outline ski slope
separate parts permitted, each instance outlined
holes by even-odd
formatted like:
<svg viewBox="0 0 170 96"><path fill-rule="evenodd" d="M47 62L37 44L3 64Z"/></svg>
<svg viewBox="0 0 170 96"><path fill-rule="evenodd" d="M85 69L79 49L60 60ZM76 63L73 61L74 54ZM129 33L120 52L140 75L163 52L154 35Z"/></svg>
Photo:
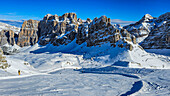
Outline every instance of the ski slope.
<svg viewBox="0 0 170 96"><path fill-rule="evenodd" d="M170 57L161 55L157 55L152 53L148 53L141 49L137 47L139 45L134 45L134 51L129 51L124 48L115 47L114 49L106 44L99 47L98 46L89 48L84 46L83 44L79 46L75 45L71 49L71 45L56 47L51 45L43 46L37 45L21 48L19 53L14 55L10 55L6 56L8 63L12 66L4 70L0 69L0 80L1 84L0 89L0 95L5 96L10 96L8 95L17 96L23 96L27 95L36 96L42 95L53 96L113 96L125 96L129 95L136 96L153 96L157 95L162 96L166 96L170 95L170 74L169 63ZM21 69L21 74L19 77L17 71Z"/></svg>

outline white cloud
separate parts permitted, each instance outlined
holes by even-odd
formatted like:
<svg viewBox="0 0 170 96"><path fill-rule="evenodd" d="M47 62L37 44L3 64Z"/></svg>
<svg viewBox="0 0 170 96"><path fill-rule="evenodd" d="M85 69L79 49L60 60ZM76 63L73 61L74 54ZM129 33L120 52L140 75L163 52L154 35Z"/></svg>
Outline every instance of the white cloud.
<svg viewBox="0 0 170 96"><path fill-rule="evenodd" d="M0 14L0 19L3 20L1 19L6 20L24 20L22 19L28 20L29 19L40 20L41 18L29 16L25 16L17 15L14 13L8 13L4 14Z"/></svg>
<svg viewBox="0 0 170 96"><path fill-rule="evenodd" d="M121 24L119 25L123 26L137 22L135 21L124 21L120 19L111 19L111 23L114 24Z"/></svg>
<svg viewBox="0 0 170 96"><path fill-rule="evenodd" d="M16 15L15 11L14 13L5 13L8 15Z"/></svg>

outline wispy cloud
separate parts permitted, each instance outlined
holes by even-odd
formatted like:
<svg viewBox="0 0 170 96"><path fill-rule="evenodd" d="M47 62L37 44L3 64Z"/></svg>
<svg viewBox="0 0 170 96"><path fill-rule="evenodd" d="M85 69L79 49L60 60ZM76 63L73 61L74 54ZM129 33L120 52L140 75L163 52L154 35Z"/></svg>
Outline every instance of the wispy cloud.
<svg viewBox="0 0 170 96"><path fill-rule="evenodd" d="M8 18L10 19L13 18L11 19L21 17L21 16L7 15L1 15L0 13L0 19L7 19Z"/></svg>
<svg viewBox="0 0 170 96"><path fill-rule="evenodd" d="M42 18L30 16L26 16L22 15L24 16L18 15L15 13L6 13L4 14L0 14L0 19L3 20L24 20L22 19L28 20L29 19L40 20Z"/></svg>
<svg viewBox="0 0 170 96"><path fill-rule="evenodd" d="M137 22L135 21L124 21L120 19L112 19L111 22L113 24L121 24L119 25L123 26Z"/></svg>
<svg viewBox="0 0 170 96"><path fill-rule="evenodd" d="M12 12L14 13L5 13L8 15L16 15L16 12Z"/></svg>

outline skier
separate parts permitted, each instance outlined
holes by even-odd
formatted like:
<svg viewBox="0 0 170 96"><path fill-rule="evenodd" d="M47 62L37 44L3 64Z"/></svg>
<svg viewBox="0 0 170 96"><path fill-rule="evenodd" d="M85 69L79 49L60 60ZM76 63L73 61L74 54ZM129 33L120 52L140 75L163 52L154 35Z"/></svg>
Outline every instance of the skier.
<svg viewBox="0 0 170 96"><path fill-rule="evenodd" d="M18 75L22 74L21 73L20 69L19 71L18 69Z"/></svg>

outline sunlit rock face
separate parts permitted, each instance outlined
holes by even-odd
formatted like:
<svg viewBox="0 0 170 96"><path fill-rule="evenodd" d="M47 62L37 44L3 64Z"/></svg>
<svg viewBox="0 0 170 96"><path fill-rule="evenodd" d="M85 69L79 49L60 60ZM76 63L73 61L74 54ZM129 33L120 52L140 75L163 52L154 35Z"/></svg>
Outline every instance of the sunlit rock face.
<svg viewBox="0 0 170 96"><path fill-rule="evenodd" d="M118 28L115 26L111 24L111 20L105 16L101 16L100 18L95 18L92 20L88 18L86 19L88 20L84 21L83 20L79 18L77 20L77 15L74 13L65 13L65 14L61 16L48 14L44 17L42 21L41 20L38 27L39 31L39 44L44 45L48 44L52 44L55 46L66 45L70 43L74 40L76 41L76 44L80 45L85 42L87 43L87 47L95 46L110 42L112 47L113 45L115 48L116 44L115 43L119 41L120 45L119 47L127 47L127 42L132 42L136 44L136 40L135 36L131 35L127 30L122 28L122 31L120 27Z"/></svg>
<svg viewBox="0 0 170 96"><path fill-rule="evenodd" d="M32 45L33 45L38 42L38 27L39 21L33 20L29 19L31 20L25 21L24 22L21 29L20 33L18 34L18 38L17 45L19 45L21 47Z"/></svg>
<svg viewBox="0 0 170 96"><path fill-rule="evenodd" d="M99 18L94 18L92 22L90 24L88 30L88 39L86 40L87 44L88 47L95 46L99 45L99 46L105 43L110 43L111 46L116 47L117 44L115 43L118 43L118 47L124 48L123 47L127 48L132 49L132 46L128 44L128 42L132 42L133 44L133 41L136 45L136 40L135 36L131 35L126 29L119 29L113 25L111 25L110 18L107 18L106 16L102 16Z"/></svg>
<svg viewBox="0 0 170 96"><path fill-rule="evenodd" d="M111 24L111 19L106 17L107 16L102 16L98 19L97 17L92 20L88 17L87 20L82 20L81 18L77 18L77 15L74 13L66 13L61 16L48 14L44 16L44 17L41 21L31 20L31 19L24 22L19 32L14 28L12 28L16 30L11 30L11 28L7 28L3 30L1 28L0 33L0 44L1 46L7 44L12 45L12 46L16 44L20 46L21 47L33 45L37 43L41 44L39 45L44 45L51 44L55 46L65 45L69 44L74 41L76 44L80 45L84 43L86 43L87 47L96 46L100 46L105 43L110 43L111 46L115 47L117 46L122 48L125 47L131 49L133 49L133 44L137 44L140 43L142 47L149 49L152 48L159 48L157 49L167 48L169 49L170 36L169 35L169 26L170 12L166 12L168 13L163 14L157 18L151 16L151 15L147 14L142 17L139 21L134 24L132 24L122 27L118 24L114 25Z"/></svg>
<svg viewBox="0 0 170 96"><path fill-rule="evenodd" d="M14 36L14 32L11 30L3 30L1 31L0 32L0 46L2 46L6 44L13 45L16 43L15 40Z"/></svg>
<svg viewBox="0 0 170 96"><path fill-rule="evenodd" d="M66 13L61 16L48 14L44 16L43 20L39 21L33 20L29 20L24 22L19 33L17 37L17 45L21 46L21 47L33 45L38 42L41 45L53 44L55 46L66 45L70 43L75 40L76 44L81 45L82 43L86 43L88 47L100 45L108 42L114 47L116 46L115 42L119 42L119 47L127 47L127 42L132 42L136 44L136 40L135 36L131 35L126 29L123 29L120 25L119 27L111 24L111 20L105 16L100 16L102 17L98 18L97 17L92 20L88 18L87 19L86 21L81 19L76 17L78 16L74 13Z"/></svg>
<svg viewBox="0 0 170 96"><path fill-rule="evenodd" d="M0 69L5 69L9 67L11 66L7 63L6 57L3 55L3 51L0 47Z"/></svg>
<svg viewBox="0 0 170 96"><path fill-rule="evenodd" d="M135 36L130 34L126 29L123 29L120 25L119 27L111 24L111 19L106 17L107 16L102 16L98 19L97 17L92 20L88 18L87 18L86 22L84 19L84 21L80 18L77 19L77 15L74 13L66 13L61 16L48 14L40 21L32 20L25 21L22 26L21 31L19 34L17 44L22 47L25 46L33 45L39 41L39 44L42 45L52 44L55 46L66 45L70 43L74 40L75 40L76 44L81 45L81 44L86 42L88 47L100 45L106 43L110 43L112 47L116 47L116 44L118 41L119 45L118 47L124 48L122 47L128 47L129 45L125 43L130 42L136 44L136 38Z"/></svg>
<svg viewBox="0 0 170 96"><path fill-rule="evenodd" d="M39 25L40 41L39 43L42 45L45 45L50 43L54 45L55 46L63 45L64 44L66 45L74 40L78 31L79 24L83 23L82 22L82 20L80 19L77 20L77 15L74 13L66 13L61 16L55 15L47 14L42 21L40 21Z"/></svg>

